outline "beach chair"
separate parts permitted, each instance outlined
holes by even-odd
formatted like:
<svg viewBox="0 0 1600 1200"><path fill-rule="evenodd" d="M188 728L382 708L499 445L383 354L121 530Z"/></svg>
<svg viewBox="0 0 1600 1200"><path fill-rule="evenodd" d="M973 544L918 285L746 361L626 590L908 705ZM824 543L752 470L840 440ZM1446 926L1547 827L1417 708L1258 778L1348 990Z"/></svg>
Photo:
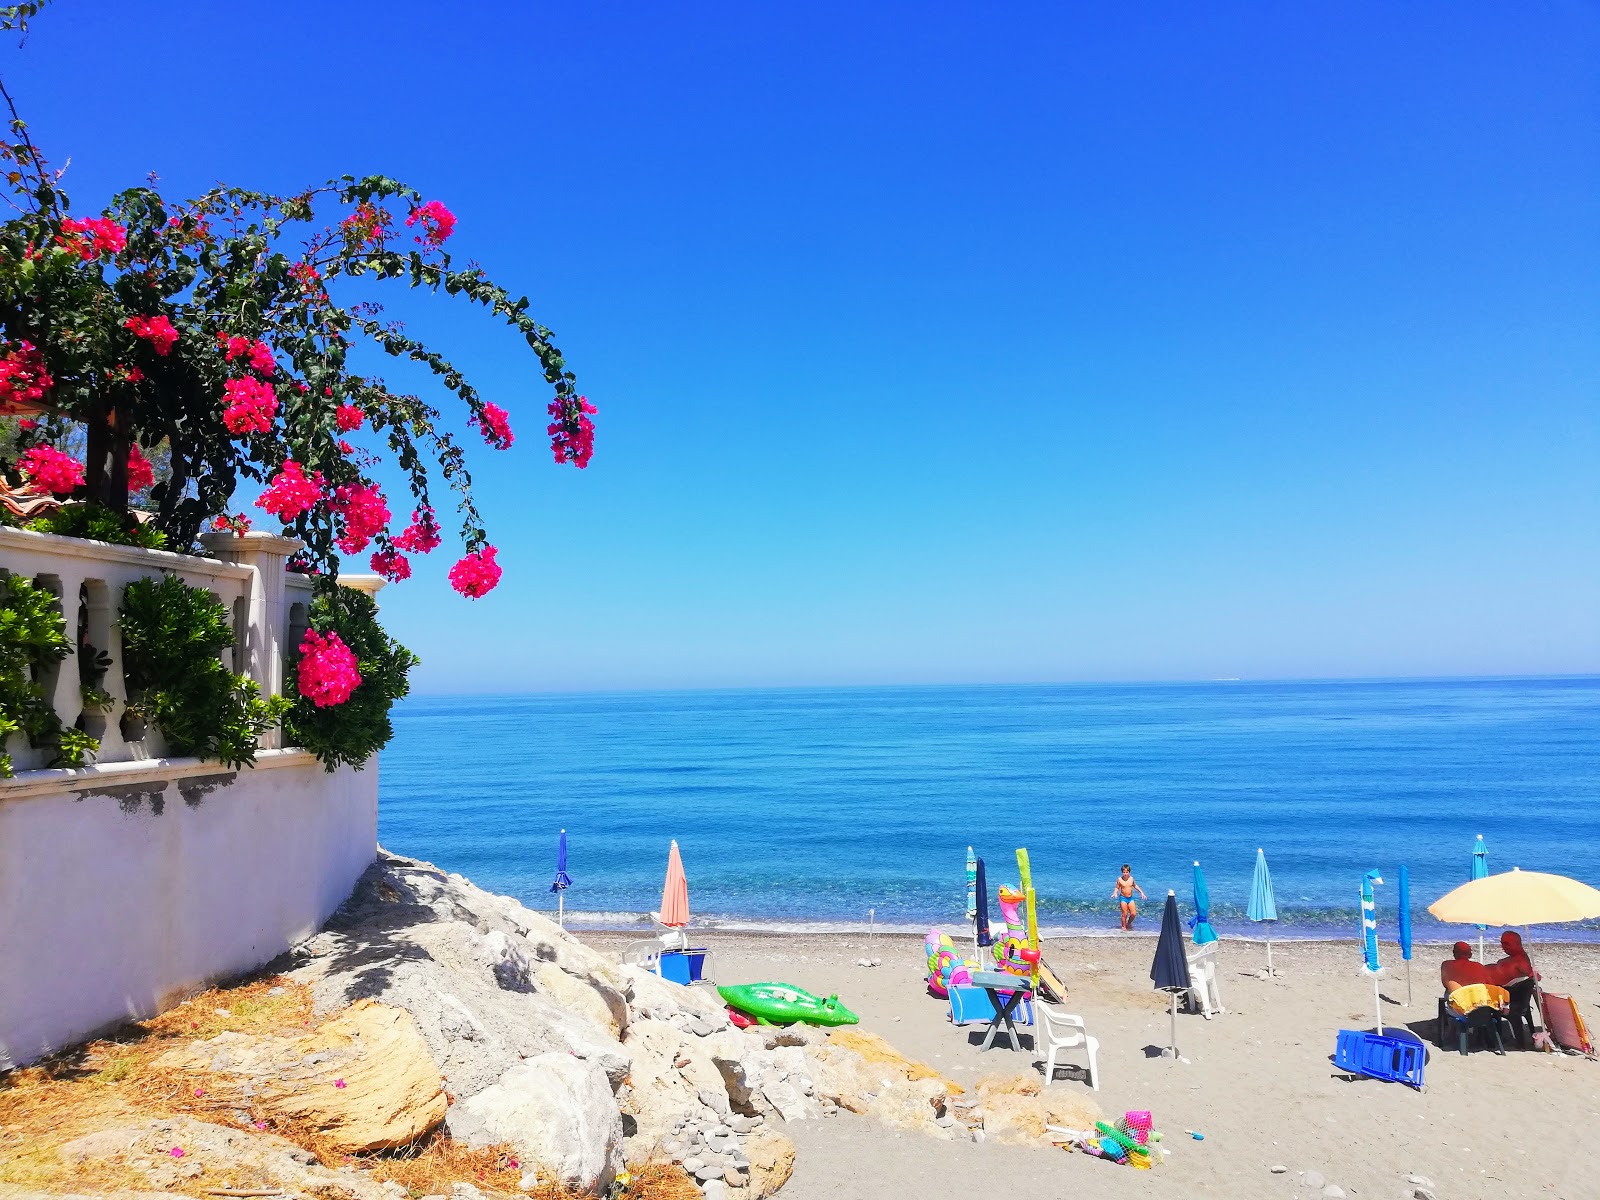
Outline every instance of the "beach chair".
<svg viewBox="0 0 1600 1200"><path fill-rule="evenodd" d="M1554 1043L1559 1047L1581 1053L1591 1058L1596 1056L1595 1046L1574 997L1545 992L1543 996L1543 1009L1546 1026Z"/></svg>
<svg viewBox="0 0 1600 1200"><path fill-rule="evenodd" d="M1507 1020L1506 1011L1511 999L1505 989L1494 985L1474 984L1458 988L1441 1001L1439 1011L1440 1035L1437 1040L1441 1050L1446 1048L1446 1038L1452 1031L1456 1036L1459 1052L1463 1055L1468 1054L1474 1033L1486 1039L1492 1034L1496 1054L1504 1055L1504 1045L1500 1030L1501 1023Z"/></svg>
<svg viewBox="0 0 1600 1200"><path fill-rule="evenodd" d="M1423 1089L1426 1058L1426 1050L1420 1040L1387 1036L1364 1031L1342 1030L1338 1032L1333 1062L1343 1071L1391 1082L1400 1082L1419 1090Z"/></svg>
<svg viewBox="0 0 1600 1200"><path fill-rule="evenodd" d="M1214 1015L1227 1012L1221 1001L1217 981L1215 954L1218 943L1213 942L1196 948L1187 956L1191 985L1187 993L1189 1009L1201 1013L1208 1021Z"/></svg>
<svg viewBox="0 0 1600 1200"><path fill-rule="evenodd" d="M1083 1048L1088 1060L1087 1072L1091 1090L1099 1090L1097 1063L1098 1040L1088 1033L1082 1017L1041 1002L1036 1005L1039 1021L1038 1029L1043 1031L1047 1046L1047 1054L1044 1063L1044 1086L1049 1086L1053 1081L1058 1056L1068 1050Z"/></svg>

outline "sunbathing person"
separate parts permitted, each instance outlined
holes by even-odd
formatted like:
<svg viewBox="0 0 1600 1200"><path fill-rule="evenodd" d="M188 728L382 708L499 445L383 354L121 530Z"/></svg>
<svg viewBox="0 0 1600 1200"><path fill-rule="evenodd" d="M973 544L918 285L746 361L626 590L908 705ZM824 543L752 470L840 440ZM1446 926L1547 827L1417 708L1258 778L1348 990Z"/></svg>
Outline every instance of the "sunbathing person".
<svg viewBox="0 0 1600 1200"><path fill-rule="evenodd" d="M1453 957L1441 964L1441 978L1447 995L1459 988L1473 984L1486 984L1490 982L1487 967L1472 958L1471 946L1463 941L1457 941L1453 947Z"/></svg>
<svg viewBox="0 0 1600 1200"><path fill-rule="evenodd" d="M1517 931L1507 930L1501 934L1501 947L1507 956L1486 968L1489 983L1504 987L1511 997L1509 1017L1518 1044L1524 1048L1531 1047L1533 1034L1532 1001L1540 975L1534 968Z"/></svg>

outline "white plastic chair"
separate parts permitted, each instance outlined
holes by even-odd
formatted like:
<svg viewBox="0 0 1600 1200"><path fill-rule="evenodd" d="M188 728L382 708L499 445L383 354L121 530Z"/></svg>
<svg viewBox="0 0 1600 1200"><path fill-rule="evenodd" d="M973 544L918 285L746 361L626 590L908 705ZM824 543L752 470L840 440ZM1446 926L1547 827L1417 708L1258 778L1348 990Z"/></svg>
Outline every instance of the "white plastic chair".
<svg viewBox="0 0 1600 1200"><path fill-rule="evenodd" d="M1191 983L1188 995L1188 1002L1191 1009L1199 1012L1208 1020L1215 1015L1227 1012L1222 1004L1216 978L1215 951L1218 943L1213 942L1194 949L1187 957Z"/></svg>
<svg viewBox="0 0 1600 1200"><path fill-rule="evenodd" d="M1035 1011L1037 1019L1035 1029L1036 1039L1041 1032L1049 1048L1045 1061L1045 1087L1051 1083L1057 1066L1057 1057L1065 1051L1081 1047L1085 1049L1088 1061L1087 1070L1091 1089L1099 1091L1097 1062L1098 1040L1088 1033L1082 1017L1068 1013L1050 1004L1035 1001Z"/></svg>

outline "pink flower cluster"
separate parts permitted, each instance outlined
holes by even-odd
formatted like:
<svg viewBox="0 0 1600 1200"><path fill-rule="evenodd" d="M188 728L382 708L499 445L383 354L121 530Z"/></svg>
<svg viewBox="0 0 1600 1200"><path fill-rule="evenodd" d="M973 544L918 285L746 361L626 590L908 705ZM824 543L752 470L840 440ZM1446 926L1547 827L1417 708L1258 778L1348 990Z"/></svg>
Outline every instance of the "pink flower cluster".
<svg viewBox="0 0 1600 1200"><path fill-rule="evenodd" d="M380 550L373 553L370 559L371 570L392 582L398 582L409 578L412 572L409 560L402 554L394 550Z"/></svg>
<svg viewBox="0 0 1600 1200"><path fill-rule="evenodd" d="M424 231L414 239L419 243L435 247L439 246L452 235L457 219L444 204L436 200L426 202L412 211L405 222L408 227L421 223Z"/></svg>
<svg viewBox="0 0 1600 1200"><path fill-rule="evenodd" d="M478 550L470 552L452 566L448 574L451 585L459 593L468 598L475 599L489 593L500 581L504 570L496 563L497 548L491 546L484 546Z"/></svg>
<svg viewBox="0 0 1600 1200"><path fill-rule="evenodd" d="M326 707L345 703L362 681L356 656L335 631L324 635L308 628L300 646L301 655L298 667L299 692L319 707Z"/></svg>
<svg viewBox="0 0 1600 1200"><path fill-rule="evenodd" d="M224 351L225 361L231 362L238 358L243 357L251 368L268 379L275 373L276 365L271 347L267 343L236 335L227 335L218 333L218 340Z"/></svg>
<svg viewBox="0 0 1600 1200"><path fill-rule="evenodd" d="M43 445L30 448L18 459L18 465L29 482L55 495L68 495L85 482L84 465L54 446Z"/></svg>
<svg viewBox="0 0 1600 1200"><path fill-rule="evenodd" d="M389 235L389 227L392 218L388 212L368 201L361 202L352 214L340 222L341 231L348 240L359 246L381 246Z"/></svg>
<svg viewBox="0 0 1600 1200"><path fill-rule="evenodd" d="M342 552L348 554L359 553L388 522L391 514L381 491L377 486L364 484L346 484L335 488L332 508L342 519L344 531L336 542Z"/></svg>
<svg viewBox="0 0 1600 1200"><path fill-rule="evenodd" d="M270 481L268 487L256 501L256 505L273 514L286 523L308 511L324 498L324 479L320 472L313 472L308 478L300 464L290 458Z"/></svg>
<svg viewBox="0 0 1600 1200"><path fill-rule="evenodd" d="M46 370L41 353L30 342L22 340L0 357L0 414L29 407L41 400L46 392L53 384L53 380Z"/></svg>
<svg viewBox="0 0 1600 1200"><path fill-rule="evenodd" d="M124 322L124 326L138 337L151 342L158 356L166 356L174 343L178 340L179 334L164 314L153 317L139 316L131 317Z"/></svg>
<svg viewBox="0 0 1600 1200"><path fill-rule="evenodd" d="M559 464L571 461L580 469L587 467L593 453L594 427L591 417L598 409L584 397L558 397L547 406L547 412L554 420L547 426L555 461Z"/></svg>
<svg viewBox="0 0 1600 1200"><path fill-rule="evenodd" d="M485 403L481 418L476 414L470 418L470 423L479 428L488 444L500 450L509 449L514 440L507 411L492 403Z"/></svg>
<svg viewBox="0 0 1600 1200"><path fill-rule="evenodd" d="M154 471L152 465L144 455L140 446L135 443L130 446L127 463L127 473L128 485L131 491L141 491L154 485Z"/></svg>
<svg viewBox="0 0 1600 1200"><path fill-rule="evenodd" d="M335 416L337 429L341 433L349 432L362 428L365 417L364 412L356 406L345 404L340 404L336 407Z"/></svg>
<svg viewBox="0 0 1600 1200"><path fill-rule="evenodd" d="M61 223L62 235L57 238L57 243L78 254L85 262L107 253L115 254L124 249L126 244L126 227L108 218L90 218L82 219L67 217Z"/></svg>
<svg viewBox="0 0 1600 1200"><path fill-rule="evenodd" d="M289 274L300 286L305 293L313 294L322 290L322 275L311 263L301 262L293 265L289 268Z"/></svg>
<svg viewBox="0 0 1600 1200"><path fill-rule="evenodd" d="M229 379L225 385L223 422L231 434L240 435L252 432L270 433L278 402L273 386L265 382L249 378Z"/></svg>
<svg viewBox="0 0 1600 1200"><path fill-rule="evenodd" d="M213 522L213 529L218 532L231 532L238 536L242 536L250 530L252 524L251 520L245 513L241 512L233 515L223 514L215 518Z"/></svg>
<svg viewBox="0 0 1600 1200"><path fill-rule="evenodd" d="M405 530L393 539L393 543L398 549L414 553L426 554L441 544L440 528L431 509L421 508L413 512L411 522Z"/></svg>

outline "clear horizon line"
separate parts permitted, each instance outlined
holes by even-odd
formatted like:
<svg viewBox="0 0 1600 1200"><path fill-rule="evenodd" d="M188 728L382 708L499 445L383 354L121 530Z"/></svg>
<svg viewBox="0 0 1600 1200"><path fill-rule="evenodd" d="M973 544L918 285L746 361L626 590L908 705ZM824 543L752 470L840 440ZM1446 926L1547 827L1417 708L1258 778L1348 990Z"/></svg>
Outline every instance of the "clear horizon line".
<svg viewBox="0 0 1600 1200"><path fill-rule="evenodd" d="M1210 677L1158 679L1028 680L844 683L743 684L618 687L573 687L508 691L412 690L408 698L473 698L523 696L624 695L747 692L846 691L979 688L1188 687L1237 684L1254 685L1467 682L1562 681L1600 680L1598 672L1574 672L1566 673L1538 673L1430 675Z"/></svg>

